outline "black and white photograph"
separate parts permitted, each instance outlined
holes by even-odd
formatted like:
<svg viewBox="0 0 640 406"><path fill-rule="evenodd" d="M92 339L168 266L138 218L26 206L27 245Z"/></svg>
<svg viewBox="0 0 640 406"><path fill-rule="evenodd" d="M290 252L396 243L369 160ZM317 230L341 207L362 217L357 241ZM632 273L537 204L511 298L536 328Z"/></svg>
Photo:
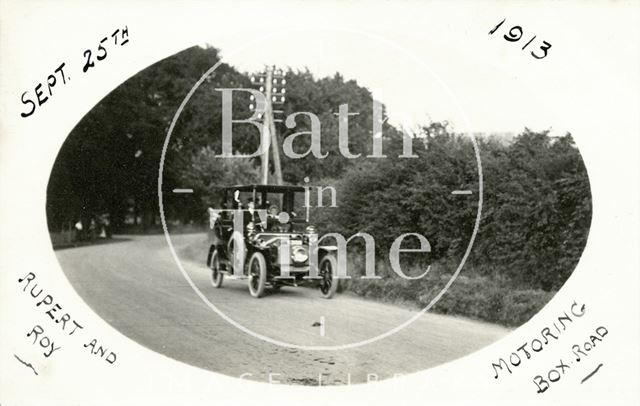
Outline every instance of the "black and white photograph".
<svg viewBox="0 0 640 406"><path fill-rule="evenodd" d="M637 285L639 209L638 124L640 51L637 46L639 3L627 2L301 2L116 2L112 5L65 2L64 10L44 1L3 2L0 17L2 98L0 235L2 259L0 403L5 404L363 404L413 403L458 404L635 404L640 398L635 380L640 376Z"/></svg>

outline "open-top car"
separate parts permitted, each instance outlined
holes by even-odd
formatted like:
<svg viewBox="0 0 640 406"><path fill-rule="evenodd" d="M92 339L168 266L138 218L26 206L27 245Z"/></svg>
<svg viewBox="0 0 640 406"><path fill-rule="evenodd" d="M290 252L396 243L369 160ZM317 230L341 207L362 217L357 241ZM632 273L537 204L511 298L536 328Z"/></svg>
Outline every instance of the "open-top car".
<svg viewBox="0 0 640 406"><path fill-rule="evenodd" d="M305 188L298 186L270 185L240 185L222 189L221 209L209 208L209 237L210 245L207 259L212 285L217 288L221 287L225 276L237 279L248 279L249 290L252 296L258 298L263 296L267 287L278 290L283 286L295 286L306 284L319 286L322 297L331 298L336 292L338 281L333 279L337 273L336 246L318 246L315 226L309 223L309 209L305 202ZM310 272L310 266L317 264L316 272Z"/></svg>

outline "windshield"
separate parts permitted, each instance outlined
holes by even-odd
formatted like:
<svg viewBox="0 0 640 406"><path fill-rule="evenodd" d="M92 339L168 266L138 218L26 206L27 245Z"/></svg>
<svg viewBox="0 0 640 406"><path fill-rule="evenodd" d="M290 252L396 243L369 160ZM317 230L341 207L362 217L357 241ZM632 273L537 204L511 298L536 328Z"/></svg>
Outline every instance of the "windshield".
<svg viewBox="0 0 640 406"><path fill-rule="evenodd" d="M282 212L286 212L293 219L305 219L304 193L290 190L286 191L280 192L260 192L256 193L256 208L258 209L267 210L270 215L275 216Z"/></svg>

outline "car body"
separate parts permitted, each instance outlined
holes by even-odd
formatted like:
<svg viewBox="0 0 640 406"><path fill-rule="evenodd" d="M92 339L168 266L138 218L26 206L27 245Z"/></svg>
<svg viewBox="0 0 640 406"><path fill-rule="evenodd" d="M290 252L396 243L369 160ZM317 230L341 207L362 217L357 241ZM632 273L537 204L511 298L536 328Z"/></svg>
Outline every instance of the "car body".
<svg viewBox="0 0 640 406"><path fill-rule="evenodd" d="M212 286L220 288L225 276L237 279L247 279L251 295L257 298L263 296L267 287L278 290L283 286L318 285L323 298L332 298L337 288L335 247L313 244L317 239L316 229L309 221L309 208L305 201L305 188L301 186L275 185L260 185L252 184L221 188L221 208L209 208L209 248L207 263L210 269ZM310 272L316 263L316 272Z"/></svg>

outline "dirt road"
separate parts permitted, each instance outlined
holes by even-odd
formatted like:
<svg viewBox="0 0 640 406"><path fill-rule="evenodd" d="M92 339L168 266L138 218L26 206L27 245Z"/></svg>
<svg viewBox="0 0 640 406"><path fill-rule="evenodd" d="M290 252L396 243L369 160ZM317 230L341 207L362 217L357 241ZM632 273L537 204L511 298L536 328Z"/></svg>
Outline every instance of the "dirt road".
<svg viewBox="0 0 640 406"><path fill-rule="evenodd" d="M66 275L79 294L96 313L126 336L146 347L180 361L216 372L262 381L275 380L285 383L322 385L363 382L422 370L463 356L481 348L508 333L508 329L499 326L448 316L425 314L408 327L385 339L353 349L324 351L309 351L278 346L261 340L239 330L210 309L194 292L180 272L169 251L163 235L117 237L113 243L59 250L57 256ZM242 325L274 339L301 345L339 345L362 340L381 334L409 319L416 312L404 308L375 302L344 294L330 300L320 298L319 292L313 289L288 287L260 299L249 296L246 280L225 280L222 290L210 286L207 268L202 264L184 259L183 264L197 287L215 306ZM172 239L177 248L198 244L204 236L193 234L176 236ZM324 321L322 332L319 321Z"/></svg>

